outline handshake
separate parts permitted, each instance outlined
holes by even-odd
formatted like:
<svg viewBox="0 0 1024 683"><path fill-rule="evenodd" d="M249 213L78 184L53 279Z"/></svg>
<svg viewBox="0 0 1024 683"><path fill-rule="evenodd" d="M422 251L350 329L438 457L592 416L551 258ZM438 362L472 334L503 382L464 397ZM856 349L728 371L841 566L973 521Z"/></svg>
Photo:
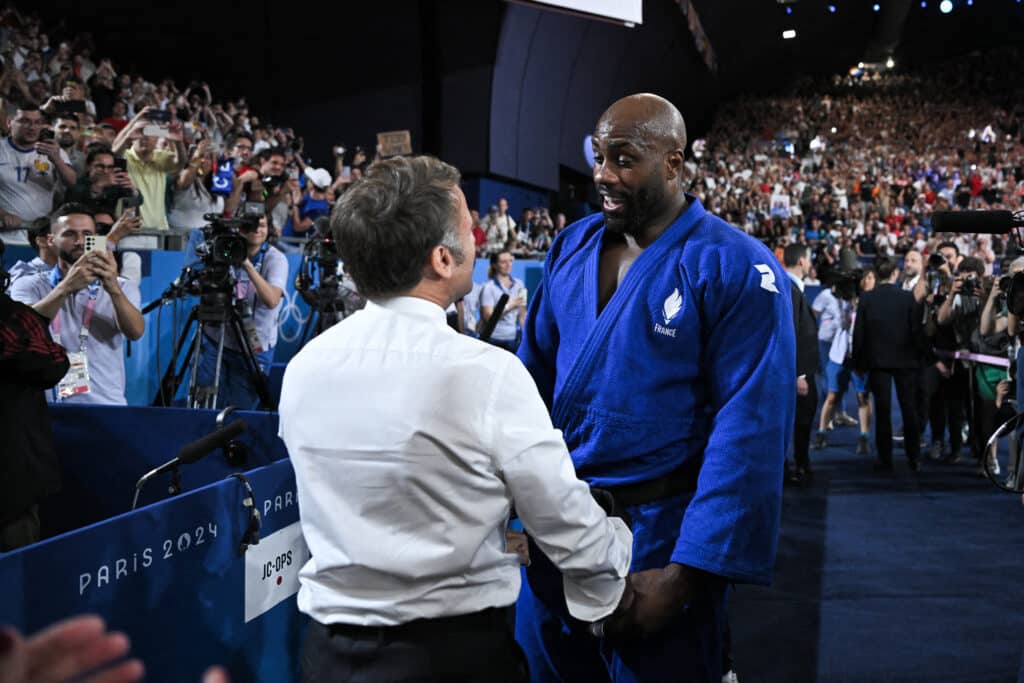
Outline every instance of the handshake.
<svg viewBox="0 0 1024 683"><path fill-rule="evenodd" d="M614 640L624 640L648 637L661 631L684 610L687 605L708 593L709 582L716 580L706 572L676 563L670 563L666 566L632 573L626 577L625 589L616 610L606 618L589 625L592 636Z"/></svg>
<svg viewBox="0 0 1024 683"><path fill-rule="evenodd" d="M708 594L713 582L721 580L703 571L677 563L670 563L664 567L630 573L626 578L624 591L614 612L606 618L589 624L589 633L598 638L608 638L612 640L626 640L647 637L659 632L681 613L688 604ZM506 535L509 551L516 553L524 566L530 563L527 536L521 532L507 531Z"/></svg>

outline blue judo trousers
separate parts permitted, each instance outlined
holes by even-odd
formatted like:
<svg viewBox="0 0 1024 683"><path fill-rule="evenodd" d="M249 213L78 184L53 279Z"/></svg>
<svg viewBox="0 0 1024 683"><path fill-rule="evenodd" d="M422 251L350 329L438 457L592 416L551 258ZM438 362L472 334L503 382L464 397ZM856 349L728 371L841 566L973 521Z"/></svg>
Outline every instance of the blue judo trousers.
<svg viewBox="0 0 1024 683"><path fill-rule="evenodd" d="M600 213L573 224L555 240L545 265L542 281L532 300L519 354L550 409L554 425L562 430L579 477L594 486L609 488L657 479L696 459L701 462L696 491L628 508L634 526L633 572L677 562L703 570L730 582L768 583L774 566L780 517L783 464L792 429L795 405L795 343L788 278L775 257L764 245L705 211L697 199L689 196L690 206L635 262L603 309L598 312L598 275L604 224ZM516 637L526 654L534 681L720 681L725 602L723 586L687 605L664 631L644 640L613 643L595 638L567 614L559 574L537 547L531 547L531 563L517 605Z"/></svg>

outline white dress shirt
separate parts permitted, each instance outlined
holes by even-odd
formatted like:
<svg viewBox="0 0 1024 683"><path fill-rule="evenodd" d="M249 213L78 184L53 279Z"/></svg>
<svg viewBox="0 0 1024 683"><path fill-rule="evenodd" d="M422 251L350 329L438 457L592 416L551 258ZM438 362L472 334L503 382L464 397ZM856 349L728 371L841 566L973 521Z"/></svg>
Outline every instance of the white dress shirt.
<svg viewBox="0 0 1024 683"><path fill-rule="evenodd" d="M294 466L302 529L313 558L301 569L298 608L319 622L383 626L419 619L458 615L513 604L521 587L518 557L505 549L505 530L513 502L527 532L562 571L569 610L576 617L594 622L612 613L620 600L631 559L631 537L621 520L607 518L575 473L567 449L525 367L510 353L451 330L441 307L421 298L403 297L371 303L314 339L287 365L280 402L280 431Z"/></svg>

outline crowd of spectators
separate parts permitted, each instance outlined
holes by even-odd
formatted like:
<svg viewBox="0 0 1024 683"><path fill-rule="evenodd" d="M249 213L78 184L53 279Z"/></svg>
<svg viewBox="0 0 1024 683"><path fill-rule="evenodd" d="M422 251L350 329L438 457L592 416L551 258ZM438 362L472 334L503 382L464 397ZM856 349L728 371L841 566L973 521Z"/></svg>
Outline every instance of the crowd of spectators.
<svg viewBox="0 0 1024 683"><path fill-rule="evenodd" d="M962 57L906 73L881 69L853 69L849 75L803 81L789 95L743 98L723 105L705 139L695 142L689 167L693 177L692 189L707 208L777 249L798 241L812 247L816 272L861 256L902 255L914 249L928 256L943 239L953 239L963 256L978 257L989 275L1007 246L999 237L967 234L947 236L933 234L929 221L935 210L1021 208L1024 185L1022 115L1003 76L1024 64L1024 52L1001 48L978 56Z"/></svg>
<svg viewBox="0 0 1024 683"><path fill-rule="evenodd" d="M99 53L91 34L44 28L39 18L9 6L0 13L0 121L9 143L2 146L4 161L12 162L0 167L0 218L7 244L28 244L28 226L68 200L80 202L117 221L126 212L129 216L113 241L140 228L190 230L205 225L204 214L230 211L250 195L266 203L271 236L300 237L308 234L315 220L327 214L334 199L359 177L371 158L362 148L335 147L333 168L313 168L304 154L304 139L291 128L273 124L251 109L245 98L216 100L207 83L197 81L184 85L168 78L156 82L124 71ZM123 245L154 248L158 242L136 238Z"/></svg>
<svg viewBox="0 0 1024 683"><path fill-rule="evenodd" d="M835 426L860 426L857 452L869 454L868 432L873 417L864 376L851 378L857 387L857 419L847 415L842 403L851 375L850 346L859 296L875 287L874 263L896 258L899 274L896 284L913 295L920 309L923 355L914 412L922 433L903 436L908 442L920 436L925 453L934 461L959 462L966 446L979 466L988 457L990 471L1000 468L983 444L1014 397L1013 369L950 358L956 350L1013 360L1017 354L1017 323L1006 302L1012 274L1024 268L1017 244L1008 237L979 234L941 234L932 229L934 211L1001 209L1021 211L1024 194L1024 116L1002 76L1024 62L1024 53L1015 49L1000 49L902 73L882 68L858 68L843 76L804 81L786 95L742 99L723 105L708 136L694 143L688 166L693 178L691 189L707 208L781 253L788 245L805 245L814 262L806 282L824 285L812 306L819 323L821 408L815 446L827 446L827 432Z"/></svg>

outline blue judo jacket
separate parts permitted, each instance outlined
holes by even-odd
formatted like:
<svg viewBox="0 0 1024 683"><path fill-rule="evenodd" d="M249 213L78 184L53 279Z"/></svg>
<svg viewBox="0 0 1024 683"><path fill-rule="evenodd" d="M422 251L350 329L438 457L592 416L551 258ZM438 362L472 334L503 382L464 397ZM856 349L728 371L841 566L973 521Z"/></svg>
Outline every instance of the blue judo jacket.
<svg viewBox="0 0 1024 683"><path fill-rule="evenodd" d="M613 486L656 479L692 459L703 459L697 489L684 514L671 559L738 582L769 583L777 549L784 458L792 430L795 402L795 344L788 278L771 250L705 210L697 199L689 196L690 206L634 263L603 310L598 315L598 272L604 225L603 214L593 215L571 225L556 238L545 264L542 281L531 302L519 355L533 377L567 443L579 476L594 486Z"/></svg>

